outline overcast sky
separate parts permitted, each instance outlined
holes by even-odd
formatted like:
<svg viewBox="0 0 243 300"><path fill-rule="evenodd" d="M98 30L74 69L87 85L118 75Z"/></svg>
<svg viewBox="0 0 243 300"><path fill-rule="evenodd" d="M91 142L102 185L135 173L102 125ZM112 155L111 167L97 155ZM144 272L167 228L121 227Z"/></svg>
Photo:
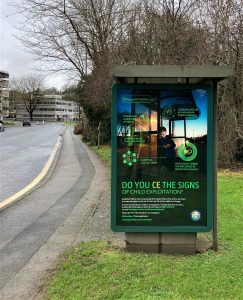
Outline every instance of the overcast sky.
<svg viewBox="0 0 243 300"><path fill-rule="evenodd" d="M23 47L20 42L13 36L17 34L15 27L21 20L21 15L16 14L16 9L10 4L12 4L17 2L21 0L0 0L0 10L1 14L0 25L0 69L9 72L10 78L16 77L20 77L32 73L37 73L37 66L31 55L24 51ZM66 83L66 79L63 74L56 74L47 76L46 77L46 85L49 87L55 87L59 89Z"/></svg>

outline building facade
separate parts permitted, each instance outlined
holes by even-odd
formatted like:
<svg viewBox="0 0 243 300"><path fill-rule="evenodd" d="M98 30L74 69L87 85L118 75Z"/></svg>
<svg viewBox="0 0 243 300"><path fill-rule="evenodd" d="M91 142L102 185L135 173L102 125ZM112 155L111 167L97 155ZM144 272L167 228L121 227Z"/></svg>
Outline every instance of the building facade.
<svg viewBox="0 0 243 300"><path fill-rule="evenodd" d="M9 116L9 73L2 71L0 71L0 119L2 122L3 118L5 118Z"/></svg>
<svg viewBox="0 0 243 300"><path fill-rule="evenodd" d="M75 102L64 100L61 95L43 95L38 97L37 104L36 108L33 113L33 121L43 121L52 122L74 121L78 120L78 107ZM21 121L29 119L29 113L27 112L24 104L17 104L17 120Z"/></svg>

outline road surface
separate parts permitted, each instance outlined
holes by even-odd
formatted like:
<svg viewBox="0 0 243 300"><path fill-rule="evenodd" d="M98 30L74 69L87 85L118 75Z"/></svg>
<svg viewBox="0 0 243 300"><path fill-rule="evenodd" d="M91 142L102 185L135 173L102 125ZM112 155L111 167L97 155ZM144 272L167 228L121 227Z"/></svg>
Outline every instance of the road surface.
<svg viewBox="0 0 243 300"><path fill-rule="evenodd" d="M46 124L44 125L33 125L30 127L16 127L6 128L5 131L0 133L0 163L1 167L0 172L0 202L13 195L27 185L40 173L48 159L56 143L59 134L64 130L64 126L57 124Z"/></svg>
<svg viewBox="0 0 243 300"><path fill-rule="evenodd" d="M55 265L55 261L59 254L76 242L83 225L92 212L97 202L102 195L106 184L107 178L103 164L80 140L79 136L73 136L71 128L67 128L64 134L64 140L59 159L53 174L45 184L10 207L0 213L0 300L11 299L37 299L33 295L37 286L41 284L41 279L46 273L46 271Z"/></svg>

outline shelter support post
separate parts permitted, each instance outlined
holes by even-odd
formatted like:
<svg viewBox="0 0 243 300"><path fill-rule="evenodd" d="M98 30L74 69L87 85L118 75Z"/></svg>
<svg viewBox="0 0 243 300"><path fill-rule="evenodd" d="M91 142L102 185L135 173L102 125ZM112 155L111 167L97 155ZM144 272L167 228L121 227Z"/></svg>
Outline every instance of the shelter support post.
<svg viewBox="0 0 243 300"><path fill-rule="evenodd" d="M218 141L217 128L217 81L213 79L213 147L214 151L213 154L214 158L213 160L214 166L213 170L214 174L213 179L214 180L213 187L213 220L212 239L212 248L214 251L218 251L218 246L217 225L217 164L218 166L217 159L218 161L217 152Z"/></svg>

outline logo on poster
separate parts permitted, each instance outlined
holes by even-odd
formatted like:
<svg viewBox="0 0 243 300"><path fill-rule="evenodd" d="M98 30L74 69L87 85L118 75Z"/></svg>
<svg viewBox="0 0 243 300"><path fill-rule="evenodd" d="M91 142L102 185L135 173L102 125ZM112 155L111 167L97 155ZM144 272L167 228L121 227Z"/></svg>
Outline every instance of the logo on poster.
<svg viewBox="0 0 243 300"><path fill-rule="evenodd" d="M199 221L201 218L201 213L199 211L195 210L191 212L191 220L195 222Z"/></svg>
<svg viewBox="0 0 243 300"><path fill-rule="evenodd" d="M186 141L186 143L181 145L178 149L178 154L181 159L185 161L191 161L195 159L197 155L197 150L196 146L188 141Z"/></svg>
<svg viewBox="0 0 243 300"><path fill-rule="evenodd" d="M129 165L127 166L131 166L137 162L137 157L136 153L132 152L130 150L128 151L124 154L123 155L123 163Z"/></svg>

